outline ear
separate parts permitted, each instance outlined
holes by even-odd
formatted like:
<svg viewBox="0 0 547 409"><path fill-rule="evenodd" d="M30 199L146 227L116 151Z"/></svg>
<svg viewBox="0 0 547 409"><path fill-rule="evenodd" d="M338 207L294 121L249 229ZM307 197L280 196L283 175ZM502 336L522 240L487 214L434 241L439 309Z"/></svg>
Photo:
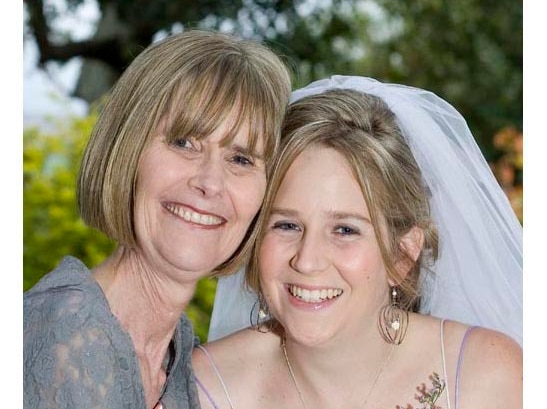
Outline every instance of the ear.
<svg viewBox="0 0 547 409"><path fill-rule="evenodd" d="M416 226L414 226L400 239L399 246L403 253L400 259L396 262L395 266L402 279L404 279L410 271L421 254L424 242L424 234L423 229ZM390 282L390 286L395 284Z"/></svg>

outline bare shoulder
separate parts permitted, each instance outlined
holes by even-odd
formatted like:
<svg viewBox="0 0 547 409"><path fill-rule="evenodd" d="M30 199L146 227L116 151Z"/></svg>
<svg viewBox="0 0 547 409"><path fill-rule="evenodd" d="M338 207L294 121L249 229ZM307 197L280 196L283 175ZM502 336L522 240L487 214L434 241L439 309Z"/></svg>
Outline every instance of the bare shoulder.
<svg viewBox="0 0 547 409"><path fill-rule="evenodd" d="M193 360L198 364L202 363L203 359L209 361L207 354L212 358L219 364L223 363L227 364L242 361L250 360L253 356L263 354L264 350L269 348L272 343L279 343L279 337L272 333L262 333L250 328L246 328L225 337L203 345L203 349L199 348L195 348L193 354ZM203 350L205 348L207 355Z"/></svg>
<svg viewBox="0 0 547 409"><path fill-rule="evenodd" d="M496 374L500 376L515 376L518 372L522 370L522 348L511 338L499 332L482 328L476 328L469 334L469 338L465 350L465 359L469 361L468 365L472 366L477 371L487 372L492 376Z"/></svg>
<svg viewBox="0 0 547 409"><path fill-rule="evenodd" d="M462 409L480 407L485 409L503 407L522 408L522 368L523 364L522 355L522 348L511 338L498 332L482 328L477 328L470 332L462 351L462 363L460 379L461 389L460 403Z"/></svg>
<svg viewBox="0 0 547 409"><path fill-rule="evenodd" d="M259 348L261 339L256 336L257 332L249 329L244 329L235 333L223 338L203 345L194 349L192 356L192 363L196 374L198 378L202 377L206 380L210 376L217 376L214 369L222 368L223 372L234 367L240 366L241 363L247 360L249 354L254 355L254 349Z"/></svg>
<svg viewBox="0 0 547 409"><path fill-rule="evenodd" d="M213 408L207 395L212 397L219 408L230 407L226 394L226 390L232 401L241 401L240 390L247 390L260 382L260 376L266 374L272 349L280 342L277 335L270 333L263 333L250 329L244 329L226 337L204 345L200 348L194 348L192 356L192 363L197 381L202 409ZM203 393L205 388L207 394Z"/></svg>

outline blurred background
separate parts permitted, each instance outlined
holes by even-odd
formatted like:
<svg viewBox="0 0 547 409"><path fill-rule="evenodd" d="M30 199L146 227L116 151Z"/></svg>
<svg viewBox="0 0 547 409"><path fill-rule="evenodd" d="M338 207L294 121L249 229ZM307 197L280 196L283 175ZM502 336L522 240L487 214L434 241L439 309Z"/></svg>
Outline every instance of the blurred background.
<svg viewBox="0 0 547 409"><path fill-rule="evenodd" d="M170 34L190 28L212 28L263 41L281 55L293 71L293 87L300 87L313 80L335 74L371 76L385 82L396 82L428 89L452 103L465 117L479 145L522 223L523 85L523 18L522 1L508 0L412 0L242 0L23 0L24 51L23 236L24 291L29 288L68 254L78 257L89 266L97 265L114 247L103 235L86 227L78 217L75 199L75 182L81 153L92 128L101 99L136 55L149 44ZM216 282L207 278L200 283L194 300L187 312L202 340L206 339Z"/></svg>

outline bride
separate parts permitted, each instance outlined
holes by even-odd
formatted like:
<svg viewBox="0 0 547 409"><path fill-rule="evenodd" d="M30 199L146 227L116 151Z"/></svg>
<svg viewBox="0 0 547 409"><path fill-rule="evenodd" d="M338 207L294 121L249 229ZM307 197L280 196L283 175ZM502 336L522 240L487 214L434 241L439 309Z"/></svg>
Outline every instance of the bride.
<svg viewBox="0 0 547 409"><path fill-rule="evenodd" d="M314 83L293 93L282 136L282 152L276 164L259 220L260 232L245 275L246 284L257 294L252 316L255 325L195 349L193 359L202 408L386 408L413 409L522 407L522 249L522 230L461 117L449 104L429 92L409 87L385 84L366 78L337 76ZM247 307L233 300L252 300L252 293L238 287L238 275L220 280L212 323L212 336L249 324L237 321Z"/></svg>

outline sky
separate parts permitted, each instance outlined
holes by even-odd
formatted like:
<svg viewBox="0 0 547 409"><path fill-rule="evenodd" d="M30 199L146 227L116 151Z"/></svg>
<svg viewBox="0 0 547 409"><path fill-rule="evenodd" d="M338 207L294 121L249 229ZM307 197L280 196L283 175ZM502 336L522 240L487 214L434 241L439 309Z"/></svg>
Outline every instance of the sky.
<svg viewBox="0 0 547 409"><path fill-rule="evenodd" d="M24 48L24 64L23 71L24 75L23 88L23 118L25 127L32 125L41 125L47 117L62 117L70 114L75 115L84 115L87 111L87 105L84 101L77 98L69 97L75 85L80 67L82 62L75 59L62 66L52 67L45 71L36 67L38 52L35 43L28 41Z"/></svg>
<svg viewBox="0 0 547 409"><path fill-rule="evenodd" d="M37 67L38 51L36 44L32 39L24 40L23 55L23 116L24 126L33 125L44 125L45 120L49 117L63 117L69 115L84 115L87 111L88 105L81 99L69 97L75 86L81 64L81 59L72 59L67 64L48 63L46 71ZM78 8L76 13L66 13L55 21L55 28L69 32L76 39L85 39L93 33L95 24L99 17L99 10L95 0L85 0L84 4ZM49 0L50 3L54 3L62 9L64 5L63 0Z"/></svg>

